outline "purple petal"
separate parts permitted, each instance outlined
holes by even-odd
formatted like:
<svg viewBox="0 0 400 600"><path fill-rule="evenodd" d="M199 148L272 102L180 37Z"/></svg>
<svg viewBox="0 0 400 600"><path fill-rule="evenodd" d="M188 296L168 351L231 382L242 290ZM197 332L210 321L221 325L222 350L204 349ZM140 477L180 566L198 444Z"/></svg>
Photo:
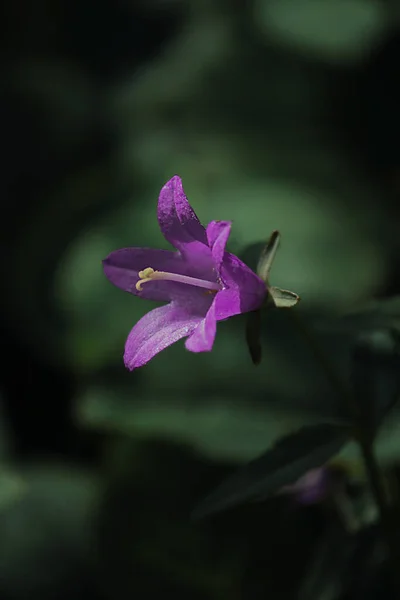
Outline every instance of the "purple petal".
<svg viewBox="0 0 400 600"><path fill-rule="evenodd" d="M281 488L280 493L284 493L293 494L300 504L306 505L318 503L326 497L330 489L332 483L329 471L325 466L321 468L317 468L307 472L294 483Z"/></svg>
<svg viewBox="0 0 400 600"><path fill-rule="evenodd" d="M138 272L148 267L158 270L172 272L182 274L188 274L188 266L182 258L181 253L171 251L143 248L126 248L112 252L107 258L103 260L103 267L106 277L116 286L126 291L146 299L161 301L170 301L172 292L177 287L173 282L165 281L157 281L145 283L140 292L136 289L136 284L139 279Z"/></svg>
<svg viewBox="0 0 400 600"><path fill-rule="evenodd" d="M123 290L145 299L159 301L173 301L185 307L188 313L205 316L213 300L213 296L202 288L166 280L157 280L144 283L140 292L136 288L136 284L139 280L138 272L148 267L158 270L207 279L211 281L215 280L215 273L203 270L201 260L199 265L184 260L180 253L162 250L142 248L128 248L112 252L103 262L104 273L112 283Z"/></svg>
<svg viewBox="0 0 400 600"><path fill-rule="evenodd" d="M259 308L266 294L265 283L237 257L225 251L226 244L230 234L231 222L225 221L213 221L207 227L207 236L216 268L224 283L225 289L218 293L215 302L215 314L217 320L222 320L234 315L251 311Z"/></svg>
<svg viewBox="0 0 400 600"><path fill-rule="evenodd" d="M161 231L166 239L175 247L185 252L193 245L195 249L199 244L207 245L206 233L198 218L189 203L184 191L181 178L175 174L162 188L159 196L158 209L158 219Z"/></svg>
<svg viewBox="0 0 400 600"><path fill-rule="evenodd" d="M190 351L195 352L200 352L211 351L213 346L216 334L216 326L215 301L214 301L208 311L206 316L201 321L185 343L186 348Z"/></svg>
<svg viewBox="0 0 400 600"><path fill-rule="evenodd" d="M217 294L215 301L215 312L217 321L224 320L232 316L240 314L245 311L241 311L241 302L240 291L237 287L233 286L223 290Z"/></svg>
<svg viewBox="0 0 400 600"><path fill-rule="evenodd" d="M225 252L221 268L221 277L226 288L217 294L216 303L216 316L217 320L222 320L234 315L249 312L258 309L262 304L266 295L266 285L258 276L237 257L227 252Z"/></svg>
<svg viewBox="0 0 400 600"><path fill-rule="evenodd" d="M182 309L172 303L152 310L148 313L134 326L129 335L125 347L124 360L126 367L130 370L143 366L157 354L177 341L189 335L201 321L201 317L191 316Z"/></svg>
<svg viewBox="0 0 400 600"><path fill-rule="evenodd" d="M231 222L227 221L211 221L207 227L207 237L208 243L211 249L213 259L218 273L223 259L228 238L229 238L231 227Z"/></svg>

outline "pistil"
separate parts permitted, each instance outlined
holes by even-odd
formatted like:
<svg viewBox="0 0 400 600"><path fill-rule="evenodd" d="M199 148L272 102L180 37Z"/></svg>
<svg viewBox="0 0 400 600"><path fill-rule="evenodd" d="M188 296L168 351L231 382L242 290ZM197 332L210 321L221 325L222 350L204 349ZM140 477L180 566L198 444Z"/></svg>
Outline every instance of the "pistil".
<svg viewBox="0 0 400 600"><path fill-rule="evenodd" d="M152 281L172 281L202 288L212 291L218 291L222 288L218 283L210 281L179 274L160 271L156 271L150 267L148 267L138 273L139 279L136 285L136 290L141 291L143 284Z"/></svg>

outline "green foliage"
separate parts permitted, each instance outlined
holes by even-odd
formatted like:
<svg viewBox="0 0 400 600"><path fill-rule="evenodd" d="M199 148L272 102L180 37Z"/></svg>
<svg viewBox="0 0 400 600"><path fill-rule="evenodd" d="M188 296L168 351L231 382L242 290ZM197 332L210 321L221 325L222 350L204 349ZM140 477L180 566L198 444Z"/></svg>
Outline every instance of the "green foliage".
<svg viewBox="0 0 400 600"><path fill-rule="evenodd" d="M0 548L0 578L2 592L20 598L35 597L40 596L49 600L55 597L65 598L75 594L80 597L82 583L75 578L77 572L86 570L86 578L90 579L90 564L89 553L91 548L95 513L98 491L97 483L93 475L61 465L51 466L40 464L17 470L13 476L14 486L18 483L18 492L11 498L9 493L11 480L10 476L0 471L0 534L2 541ZM8 483L4 476L8 476Z"/></svg>
<svg viewBox="0 0 400 600"><path fill-rule="evenodd" d="M349 439L349 429L323 424L319 424L311 427L306 427L286 437L280 439L276 445L261 456L248 464L235 474L225 481L198 506L194 513L194 517L199 517L228 508L245 501L264 498L275 493L285 486L295 482L308 471L323 465L336 454Z"/></svg>
<svg viewBox="0 0 400 600"><path fill-rule="evenodd" d="M228 467L255 459L283 437L284 461L276 465L276 449L266 454L249 486L264 486L265 495L337 452L339 440L302 454L305 432L318 431L320 421L343 422L348 415L284 310L263 314L261 337L263 360L256 368L249 358L245 340L245 318L220 324L213 353L193 356L178 343L135 374L126 373L122 362L123 346L130 329L152 305L114 289L102 275L101 261L111 250L130 245L165 247L156 222L157 194L162 184L175 173L181 174L189 197L201 220L233 219L231 248L256 270L261 248L274 228L281 230L282 244L274 264L273 282L297 292L303 301L295 309L312 329L344 382L352 382L359 406L380 426L376 441L377 458L388 468L400 460L400 421L398 407L398 362L389 330L400 330L400 298L373 300L392 284L398 240L397 218L392 211L393 173L377 182L377 174L365 166L367 148L350 134L355 117L346 101L354 83L357 124L386 167L388 155L398 165L394 143L375 143L374 130L391 130L395 119L385 95L365 120L357 110L369 102L368 93L357 93L358 65L373 49L397 10L395 4L362 0L258 0L254 3L194 0L167 2L139 2L145 12L182 10L183 22L172 38L138 68L101 84L86 63L81 65L62 3L49 12L39 4L30 21L10 7L17 47L5 72L5 87L18 110L9 124L9 111L3 111L12 135L8 150L16 155L6 186L2 228L4 288L1 295L3 324L21 354L3 345L29 389L22 400L33 403L41 420L50 428L59 426L49 419L44 402L46 392L57 407L58 389L30 383L36 360L42 366L46 384L52 370L65 374L74 392L70 400L77 430L101 444L101 473L66 467L62 458L29 467L15 463L10 423L0 421L0 595L14 600L87 598L87 590L75 587L76 573L92 576L106 599L159 597L206 598L295 597L307 568L315 569L322 586L310 585L301 600L314 600L341 588L346 573L360 572L356 541L329 516L329 527L339 535L326 534L323 563L308 565L316 537L304 511L286 511L282 497L240 507L218 517L216 526L189 521L194 505L227 476ZM235 478L222 503L252 499L254 491ZM356 444L345 444L337 456L359 472L360 456ZM90 48L97 28L77 19L74 25ZM73 41L75 55L61 59L58 37ZM101 53L118 66L107 34L101 38ZM361 336L367 335L368 353L352 357ZM25 185L26 203L14 202L13 189ZM129 3L114 3L107 20L120 8L142 10ZM379 96L382 87L371 80L369 89ZM30 125L33 120L31 146L25 131ZM370 329L380 338L368 339Z"/></svg>
<svg viewBox="0 0 400 600"><path fill-rule="evenodd" d="M256 4L255 16L258 25L268 38L293 48L298 52L308 54L320 60L343 62L348 62L360 59L379 38L387 24L384 6L380 3L369 0L259 0Z"/></svg>

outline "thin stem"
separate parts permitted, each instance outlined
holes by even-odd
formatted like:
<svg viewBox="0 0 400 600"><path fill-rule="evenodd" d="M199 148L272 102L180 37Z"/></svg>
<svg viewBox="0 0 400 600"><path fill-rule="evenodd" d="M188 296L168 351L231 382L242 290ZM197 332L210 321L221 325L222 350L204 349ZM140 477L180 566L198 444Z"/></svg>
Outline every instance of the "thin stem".
<svg viewBox="0 0 400 600"><path fill-rule="evenodd" d="M387 503L384 491L379 467L376 460L373 450L373 446L372 443L366 443L360 442L360 446L364 462L367 467L367 471L369 478L369 482L378 508L381 515L387 515Z"/></svg>
<svg viewBox="0 0 400 600"><path fill-rule="evenodd" d="M389 558L395 591L398 598L400 598L400 551L396 528L393 526L380 471L373 449L373 437L368 429L363 425L356 399L337 374L324 350L313 333L307 326L296 310L289 310L289 314L308 344L330 383L338 395L347 405L355 425L356 440L359 445L365 469L373 496L379 513L382 529L389 553Z"/></svg>
<svg viewBox="0 0 400 600"><path fill-rule="evenodd" d="M370 486L379 512L382 529L389 552L389 562L395 591L398 598L400 598L400 552L397 528L392 521L390 509L389 509L384 489L382 483L382 478L380 470L373 451L373 441L360 439L359 444L361 451Z"/></svg>

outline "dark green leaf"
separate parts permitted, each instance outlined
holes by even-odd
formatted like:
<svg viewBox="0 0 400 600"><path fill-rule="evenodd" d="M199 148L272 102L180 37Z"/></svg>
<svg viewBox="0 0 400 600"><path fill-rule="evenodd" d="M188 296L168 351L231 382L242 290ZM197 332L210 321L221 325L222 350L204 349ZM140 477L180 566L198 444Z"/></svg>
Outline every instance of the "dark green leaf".
<svg viewBox="0 0 400 600"><path fill-rule="evenodd" d="M349 438L350 432L346 427L329 424L319 424L312 426L306 427L280 440L275 446L260 457L240 469L225 481L198 506L193 513L193 518L200 518L208 514L220 511L246 501L259 499L272 494L284 486L293 483L306 472L322 465L339 451Z"/></svg>
<svg viewBox="0 0 400 600"><path fill-rule="evenodd" d="M247 314L246 330L246 339L248 347L253 362L256 366L261 362L262 354L262 348L260 339L261 337L261 310L251 312Z"/></svg>
<svg viewBox="0 0 400 600"><path fill-rule="evenodd" d="M266 282L268 281L271 268L274 259L279 246L280 240L280 236L279 231L275 230L272 233L266 245L261 254L257 267L257 273L261 279L262 279Z"/></svg>

